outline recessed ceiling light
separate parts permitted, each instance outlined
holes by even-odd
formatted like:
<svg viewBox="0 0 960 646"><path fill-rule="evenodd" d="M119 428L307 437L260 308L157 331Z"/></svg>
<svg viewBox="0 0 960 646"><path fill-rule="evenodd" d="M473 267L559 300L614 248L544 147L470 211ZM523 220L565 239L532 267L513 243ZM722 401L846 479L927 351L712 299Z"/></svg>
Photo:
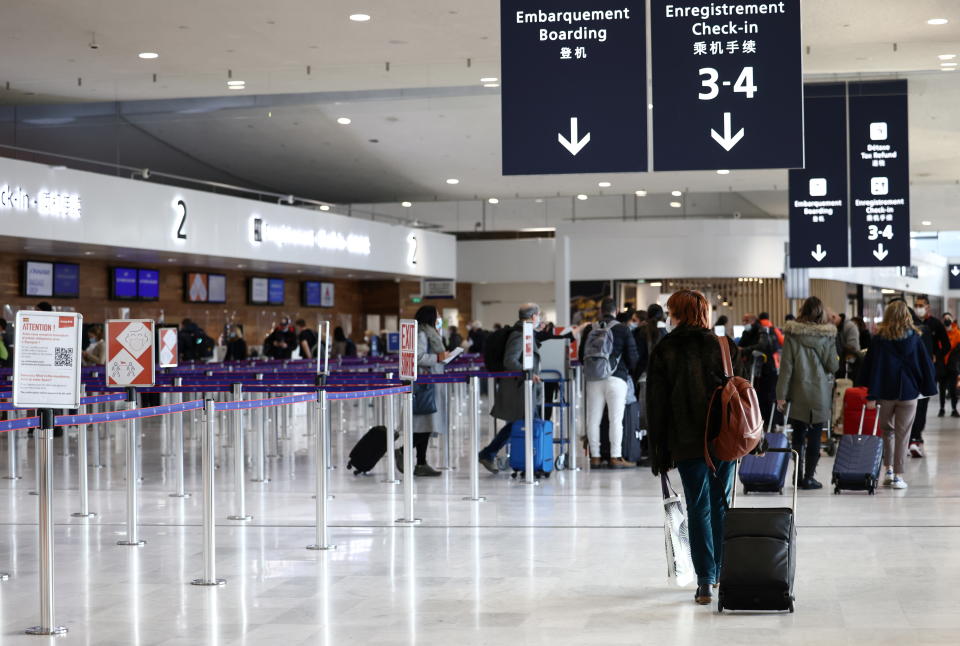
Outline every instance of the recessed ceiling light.
<svg viewBox="0 0 960 646"><path fill-rule="evenodd" d="M682 192L678 190L674 190L671 194L675 197L680 197L682 196Z"/></svg>
<svg viewBox="0 0 960 646"><path fill-rule="evenodd" d="M730 170L725 169L721 169L716 171L718 175L728 175L730 174Z"/></svg>
<svg viewBox="0 0 960 646"><path fill-rule="evenodd" d="M401 201L401 206L405 208L410 208L413 206L412 202L407 201L403 201L402 203Z"/></svg>
<svg viewBox="0 0 960 646"><path fill-rule="evenodd" d="M588 199L588 196L585 194L578 194L577 197L578 200L584 201Z"/></svg>
<svg viewBox="0 0 960 646"><path fill-rule="evenodd" d="M361 13L357 13L355 14L351 14L349 17L350 20L356 22L366 22L371 20L371 16L367 14Z"/></svg>
<svg viewBox="0 0 960 646"><path fill-rule="evenodd" d="M925 220L920 223L924 226L932 226L932 221Z"/></svg>
<svg viewBox="0 0 960 646"><path fill-rule="evenodd" d="M322 205L319 207L321 211L329 211L331 207L328 205Z"/></svg>
<svg viewBox="0 0 960 646"><path fill-rule="evenodd" d="M460 180L455 178L450 178L445 181L449 185L455 185L459 184Z"/></svg>
<svg viewBox="0 0 960 646"><path fill-rule="evenodd" d="M534 203L541 204L545 201L541 198L536 198Z"/></svg>
<svg viewBox="0 0 960 646"><path fill-rule="evenodd" d="M941 70L943 72L954 72L958 69L955 67L942 67Z"/></svg>
<svg viewBox="0 0 960 646"><path fill-rule="evenodd" d="M488 88L495 88L499 87L499 83L496 83L492 82L490 83L485 83L484 82L483 87Z"/></svg>
<svg viewBox="0 0 960 646"><path fill-rule="evenodd" d="M649 286L655 288L662 287L662 282L653 282L649 283Z"/></svg>
<svg viewBox="0 0 960 646"><path fill-rule="evenodd" d="M956 62L941 62L940 65L944 67L954 67L958 65L958 63Z"/></svg>
<svg viewBox="0 0 960 646"><path fill-rule="evenodd" d="M245 268L245 265L243 264L239 264L238 263L237 268Z"/></svg>
<svg viewBox="0 0 960 646"><path fill-rule="evenodd" d="M949 20L945 18L935 18L927 21L927 24L932 25L943 25L948 24Z"/></svg>
<svg viewBox="0 0 960 646"><path fill-rule="evenodd" d="M612 186L611 182L605 181L602 181L597 183L600 188L608 188Z"/></svg>
<svg viewBox="0 0 960 646"><path fill-rule="evenodd" d="M493 197L488 199L488 203L494 205L499 204L500 200L497 198Z"/></svg>
<svg viewBox="0 0 960 646"><path fill-rule="evenodd" d="M227 86L241 86L245 85L245 81L243 80L231 80L227 81Z"/></svg>
<svg viewBox="0 0 960 646"><path fill-rule="evenodd" d="M172 258L168 258L168 262L172 263L176 262L176 259Z"/></svg>
<svg viewBox="0 0 960 646"><path fill-rule="evenodd" d="M353 122L350 118L344 117L341 117L337 118L337 123L341 125L349 125Z"/></svg>
<svg viewBox="0 0 960 646"><path fill-rule="evenodd" d="M957 55L955 54L943 54L938 56L939 59L943 61L956 59Z"/></svg>
<svg viewBox="0 0 960 646"><path fill-rule="evenodd" d="M496 77L485 77L480 79L480 82L485 84L490 83L496 83L500 80Z"/></svg>
<svg viewBox="0 0 960 646"><path fill-rule="evenodd" d="M138 58L145 59L155 59L159 57L159 54L155 52L142 52L138 54Z"/></svg>
<svg viewBox="0 0 960 646"><path fill-rule="evenodd" d="M634 192L637 197L646 197L648 193L647 192L646 190L638 190Z"/></svg>
<svg viewBox="0 0 960 646"><path fill-rule="evenodd" d="M681 208L683 203L675 201L674 202L670 202L670 206L673 208Z"/></svg>
<svg viewBox="0 0 960 646"><path fill-rule="evenodd" d="M94 255L94 252L92 251L85 251L84 254L90 256L90 255Z"/></svg>

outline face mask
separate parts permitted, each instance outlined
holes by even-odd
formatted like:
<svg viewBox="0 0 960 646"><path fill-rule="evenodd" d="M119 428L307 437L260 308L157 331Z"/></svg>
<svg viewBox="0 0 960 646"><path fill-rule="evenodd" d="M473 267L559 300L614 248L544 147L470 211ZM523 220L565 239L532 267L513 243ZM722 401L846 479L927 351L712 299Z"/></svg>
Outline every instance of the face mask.
<svg viewBox="0 0 960 646"><path fill-rule="evenodd" d="M952 320L948 319L947 318L944 322L946 327L952 327L954 322Z"/></svg>
<svg viewBox="0 0 960 646"><path fill-rule="evenodd" d="M916 308L915 311L918 317L922 318L926 317L927 313L927 308L922 306Z"/></svg>
<svg viewBox="0 0 960 646"><path fill-rule="evenodd" d="M639 326L640 325L636 322L630 322L629 325L629 329L632 330L636 330Z"/></svg>
<svg viewBox="0 0 960 646"><path fill-rule="evenodd" d="M668 318L664 323L664 326L668 334L672 332L675 328L672 319Z"/></svg>

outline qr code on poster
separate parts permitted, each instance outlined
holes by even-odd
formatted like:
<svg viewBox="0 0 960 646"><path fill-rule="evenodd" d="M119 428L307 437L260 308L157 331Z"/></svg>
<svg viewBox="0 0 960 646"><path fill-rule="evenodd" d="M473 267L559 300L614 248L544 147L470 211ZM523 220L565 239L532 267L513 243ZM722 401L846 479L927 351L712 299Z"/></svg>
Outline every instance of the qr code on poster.
<svg viewBox="0 0 960 646"><path fill-rule="evenodd" d="M73 358L74 348L55 347L54 352L54 367L72 367L74 359Z"/></svg>

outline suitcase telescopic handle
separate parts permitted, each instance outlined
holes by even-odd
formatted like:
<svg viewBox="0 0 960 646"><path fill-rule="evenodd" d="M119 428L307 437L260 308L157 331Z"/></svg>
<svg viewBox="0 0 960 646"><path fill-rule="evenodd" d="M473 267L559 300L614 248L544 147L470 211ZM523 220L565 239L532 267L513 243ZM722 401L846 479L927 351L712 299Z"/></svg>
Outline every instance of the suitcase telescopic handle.
<svg viewBox="0 0 960 646"><path fill-rule="evenodd" d="M794 522L796 522L799 484L799 453L795 450L791 448L768 448L766 453L791 453L794 460L793 483L792 509L794 513ZM731 497L730 508L734 508L736 504L736 485L740 461L736 461Z"/></svg>

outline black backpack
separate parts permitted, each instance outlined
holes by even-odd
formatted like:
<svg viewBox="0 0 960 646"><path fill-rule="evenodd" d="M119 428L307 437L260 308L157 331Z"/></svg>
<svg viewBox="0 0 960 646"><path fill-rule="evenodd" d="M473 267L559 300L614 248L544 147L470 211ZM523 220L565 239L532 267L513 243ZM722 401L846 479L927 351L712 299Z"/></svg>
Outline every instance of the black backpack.
<svg viewBox="0 0 960 646"><path fill-rule="evenodd" d="M485 368L491 372L501 372L505 371L504 358L507 342L511 333L514 331L515 327L502 327L485 338L483 345L483 355Z"/></svg>

